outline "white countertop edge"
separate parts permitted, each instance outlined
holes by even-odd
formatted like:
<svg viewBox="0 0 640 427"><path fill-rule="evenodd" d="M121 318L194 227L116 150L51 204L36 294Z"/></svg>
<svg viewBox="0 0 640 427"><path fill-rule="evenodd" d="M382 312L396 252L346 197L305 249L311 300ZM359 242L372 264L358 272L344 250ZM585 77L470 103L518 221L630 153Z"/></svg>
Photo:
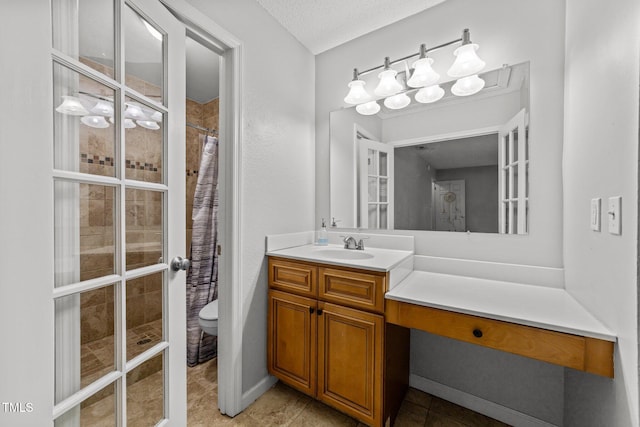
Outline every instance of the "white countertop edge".
<svg viewBox="0 0 640 427"><path fill-rule="evenodd" d="M381 272L387 272L402 264L408 258L413 256L414 252L410 251L393 249L369 248L365 248L365 252L375 253L383 255L391 253L396 259L391 262L380 262L380 260L375 258L362 260L314 257L313 254L307 253L308 250L325 248L330 249L339 249L348 251L340 245L331 244L323 246L311 244L270 251L265 252L267 256L272 256L327 265L332 265L357 269Z"/></svg>
<svg viewBox="0 0 640 427"><path fill-rule="evenodd" d="M472 315L489 319L496 320L553 331L566 333L574 335L583 336L613 342L617 342L617 337L609 332L601 331L601 332L576 328L560 325L525 319L514 318L509 316L503 316L499 314L483 312L464 308L439 304L427 301L421 301L389 294L387 292L385 299L393 300L433 308L464 314Z"/></svg>
<svg viewBox="0 0 640 427"><path fill-rule="evenodd" d="M522 317L501 313L498 306L495 310L484 310L480 307L473 307L465 305L463 300L460 304L444 304L438 301L438 289L434 289L431 299L419 297L412 297L411 293L418 293L412 289L418 286L428 288L428 285L420 284L419 276L426 273L432 278L442 276L446 279L456 278L455 275L418 271L414 271L396 287L385 294L385 298L402 302L476 316L560 332L600 339L613 342L617 341L616 335L606 327L567 292L563 289L547 288L539 286L494 281L497 285L504 285L517 287L522 286L529 290L534 289L550 294L556 300L560 292L568 304L580 311L580 317L586 320L587 325L581 325L576 322L555 322L538 317L531 314ZM494 282L483 279L478 280L485 282Z"/></svg>

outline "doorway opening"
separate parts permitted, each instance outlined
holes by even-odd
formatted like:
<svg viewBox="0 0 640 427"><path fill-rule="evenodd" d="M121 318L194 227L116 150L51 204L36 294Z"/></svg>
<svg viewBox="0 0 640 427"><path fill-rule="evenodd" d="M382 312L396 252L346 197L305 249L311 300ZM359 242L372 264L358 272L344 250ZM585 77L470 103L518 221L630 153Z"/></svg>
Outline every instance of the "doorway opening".
<svg viewBox="0 0 640 427"><path fill-rule="evenodd" d="M186 36L186 150L186 159L186 246L185 251L191 262L187 275L186 293L187 337L187 403L189 419L196 418L211 419L218 414L217 356L218 352L218 281L220 217L221 210L219 194L218 175L220 160L220 146L223 142L219 141L220 117L220 56L215 52L192 37Z"/></svg>

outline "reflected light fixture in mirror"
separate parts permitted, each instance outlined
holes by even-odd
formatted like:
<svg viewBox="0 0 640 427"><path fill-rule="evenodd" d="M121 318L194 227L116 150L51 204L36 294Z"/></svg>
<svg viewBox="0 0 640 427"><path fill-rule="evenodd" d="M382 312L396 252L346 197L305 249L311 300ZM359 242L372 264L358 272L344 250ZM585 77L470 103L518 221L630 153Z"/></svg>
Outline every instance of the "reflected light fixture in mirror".
<svg viewBox="0 0 640 427"><path fill-rule="evenodd" d="M415 100L420 103L426 104L435 102L439 100L444 96L445 92L439 85L434 85L422 88L417 92L415 96Z"/></svg>
<svg viewBox="0 0 640 427"><path fill-rule="evenodd" d="M372 115L377 114L380 110L381 108L379 104L375 101L371 101L363 104L359 104L355 107L357 112L362 115Z"/></svg>
<svg viewBox="0 0 640 427"><path fill-rule="evenodd" d="M443 89L437 84L441 76L432 69L433 59L427 56L428 53L458 43L462 44L454 52L456 59L446 74L459 80L452 86L452 93L457 96L468 96L479 92L484 86L484 81L477 75L484 67L486 63L477 56L478 45L471 42L469 30L464 28L461 38L428 49L424 43L420 47L419 52L393 61L386 57L383 64L361 72L356 67L353 72L353 79L348 85L349 91L344 100L347 104L357 105L356 109L360 114L371 115L377 112L372 103L376 103L381 98L385 98L384 105L390 109L401 109L409 105L411 101L407 94L419 89L415 96L416 101L422 103L430 103L438 101L444 94ZM382 68L378 76L380 80L374 91L376 98L369 95L365 88L366 82L359 77ZM397 78L398 72L392 68L392 65L403 62L418 55L419 59L413 62L411 71L404 72L404 85Z"/></svg>
<svg viewBox="0 0 640 427"><path fill-rule="evenodd" d="M470 76L462 78L456 81L456 83L452 86L451 91L454 95L459 96L469 96L474 94L480 91L485 85L485 81L476 74Z"/></svg>
<svg viewBox="0 0 640 427"><path fill-rule="evenodd" d="M114 124L113 114L114 115L113 101L103 96L88 93L80 91L79 96L65 95L62 96L63 102L54 109L59 113L72 116L79 116L81 123L87 126L95 128L105 128L109 127L109 123ZM152 130L157 130L161 128L158 123L162 121L162 113L153 109L127 102L126 105L124 127L127 129L135 128L137 124L144 128Z"/></svg>

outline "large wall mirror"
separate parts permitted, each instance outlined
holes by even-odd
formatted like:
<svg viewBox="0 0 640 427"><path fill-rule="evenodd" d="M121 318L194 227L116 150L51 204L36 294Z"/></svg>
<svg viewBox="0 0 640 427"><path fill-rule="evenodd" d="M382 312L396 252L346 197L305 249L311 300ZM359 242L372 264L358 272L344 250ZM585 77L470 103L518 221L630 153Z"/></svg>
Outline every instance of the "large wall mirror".
<svg viewBox="0 0 640 427"><path fill-rule="evenodd" d="M369 116L361 115L352 108L346 108L330 113L330 207L333 225L349 228L418 230L521 234L528 234L529 190L528 120L529 104L529 62L509 65L480 74L486 83L482 92L466 97L452 96L447 84L442 84L446 94L441 100L431 104L413 103L403 110L390 110L382 107L379 113Z"/></svg>

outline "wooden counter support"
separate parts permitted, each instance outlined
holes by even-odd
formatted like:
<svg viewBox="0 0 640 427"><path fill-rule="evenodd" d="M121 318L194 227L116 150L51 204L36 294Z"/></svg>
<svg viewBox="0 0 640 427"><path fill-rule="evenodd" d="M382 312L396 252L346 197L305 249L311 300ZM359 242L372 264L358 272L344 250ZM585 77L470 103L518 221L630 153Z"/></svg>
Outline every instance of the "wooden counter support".
<svg viewBox="0 0 640 427"><path fill-rule="evenodd" d="M613 342L501 321L387 299L385 306L386 322L405 327L418 329L435 334L499 350L603 376L613 377Z"/></svg>

